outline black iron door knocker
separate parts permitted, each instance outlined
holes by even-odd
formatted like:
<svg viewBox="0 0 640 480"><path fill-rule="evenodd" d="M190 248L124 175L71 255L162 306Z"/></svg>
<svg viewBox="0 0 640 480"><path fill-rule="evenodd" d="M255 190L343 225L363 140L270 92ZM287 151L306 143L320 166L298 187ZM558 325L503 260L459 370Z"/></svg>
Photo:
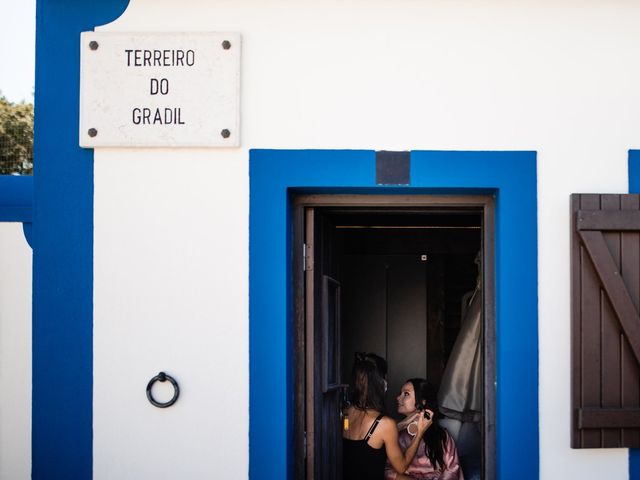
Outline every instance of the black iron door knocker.
<svg viewBox="0 0 640 480"><path fill-rule="evenodd" d="M180 393L178 384L174 378L168 375L163 372L161 372L151 379L148 383L146 389L146 394L148 399L150 403L156 407L160 408L164 408L168 407L172 405L176 402L178 398ZM174 394L172 398L166 402L159 402L155 400L152 394L152 387L156 381L164 382L169 381L172 385L174 389Z"/></svg>

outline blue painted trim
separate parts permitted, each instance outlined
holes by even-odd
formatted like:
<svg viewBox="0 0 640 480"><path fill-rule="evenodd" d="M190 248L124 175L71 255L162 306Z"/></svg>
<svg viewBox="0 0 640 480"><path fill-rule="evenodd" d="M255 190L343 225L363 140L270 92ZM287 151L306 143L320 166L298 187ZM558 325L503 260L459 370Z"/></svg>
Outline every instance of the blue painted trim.
<svg viewBox="0 0 640 480"><path fill-rule="evenodd" d="M0 222L24 222L28 223L32 221L33 193L33 176L16 176L0 175Z"/></svg>
<svg viewBox="0 0 640 480"><path fill-rule="evenodd" d="M629 193L640 194L640 150L629 150L628 157L628 177Z"/></svg>
<svg viewBox="0 0 640 480"><path fill-rule="evenodd" d="M33 233L32 235L33 229L33 224L29 222L29 223L24 222L26 223L23 223L23 233L27 242L31 249L33 249Z"/></svg>
<svg viewBox="0 0 640 480"><path fill-rule="evenodd" d="M295 189L307 192L409 193L496 193L497 411L497 473L500 480L518 479L533 480L539 477L537 249L537 205L536 152L450 152L414 151L411 155L411 187L376 187L375 180L375 151L299 151L251 150L250 155L250 307L250 448L249 475L252 480L291 477L292 403L291 327L292 323L290 223L289 193Z"/></svg>
<svg viewBox="0 0 640 480"><path fill-rule="evenodd" d="M640 150L630 150L628 156L628 183L629 193L640 194ZM640 449L629 449L629 480L640 480Z"/></svg>
<svg viewBox="0 0 640 480"><path fill-rule="evenodd" d="M93 190L93 151L80 149L78 145L80 41L80 32L91 30L118 17L128 5L128 0L38 0L36 26L35 146L33 240L34 244L33 275L33 369L32 410L32 479L49 479L84 480L92 478L92 400Z"/></svg>
<svg viewBox="0 0 640 480"><path fill-rule="evenodd" d="M629 449L629 480L640 480L640 449Z"/></svg>

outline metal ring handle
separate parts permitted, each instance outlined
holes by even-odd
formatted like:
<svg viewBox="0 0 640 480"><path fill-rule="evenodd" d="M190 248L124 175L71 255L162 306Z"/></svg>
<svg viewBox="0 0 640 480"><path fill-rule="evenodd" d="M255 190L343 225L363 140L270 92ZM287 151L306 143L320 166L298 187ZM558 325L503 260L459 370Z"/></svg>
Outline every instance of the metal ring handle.
<svg viewBox="0 0 640 480"><path fill-rule="evenodd" d="M179 387L177 383L174 378L168 375L163 372L161 372L151 379L148 383L146 389L146 394L148 399L150 403L156 407L161 408L165 408L170 406L174 404L177 400L180 392ZM159 402L154 399L151 392L153 385L156 381L164 382L168 380L171 383L174 389L174 395L169 401L165 402Z"/></svg>

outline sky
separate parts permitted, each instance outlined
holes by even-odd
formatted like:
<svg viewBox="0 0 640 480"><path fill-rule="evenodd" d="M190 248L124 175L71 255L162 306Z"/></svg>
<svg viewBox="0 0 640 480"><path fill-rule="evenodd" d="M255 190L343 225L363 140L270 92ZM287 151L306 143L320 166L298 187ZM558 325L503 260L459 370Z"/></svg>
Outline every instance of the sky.
<svg viewBox="0 0 640 480"><path fill-rule="evenodd" d="M35 6L36 0L0 0L0 10L3 14L2 28L0 28L0 93L13 103L22 101L33 102L33 94L35 71Z"/></svg>

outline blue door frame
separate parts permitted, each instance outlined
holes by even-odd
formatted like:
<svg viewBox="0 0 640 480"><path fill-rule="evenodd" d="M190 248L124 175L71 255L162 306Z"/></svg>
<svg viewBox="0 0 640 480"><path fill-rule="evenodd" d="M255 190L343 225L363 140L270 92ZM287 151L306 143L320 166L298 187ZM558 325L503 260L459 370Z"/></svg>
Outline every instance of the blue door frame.
<svg viewBox="0 0 640 480"><path fill-rule="evenodd" d="M496 358L497 380L496 405L496 466L498 479L537 479L539 475L537 272L537 205L536 152L465 152L415 151L411 153L410 185L406 187L376 186L376 157L374 151L287 150L252 150L250 154L250 333L250 426L249 471L251 479L291 478L293 464L292 305L292 236L290 192L307 193L427 194L432 193L472 194L491 193L496 196Z"/></svg>

